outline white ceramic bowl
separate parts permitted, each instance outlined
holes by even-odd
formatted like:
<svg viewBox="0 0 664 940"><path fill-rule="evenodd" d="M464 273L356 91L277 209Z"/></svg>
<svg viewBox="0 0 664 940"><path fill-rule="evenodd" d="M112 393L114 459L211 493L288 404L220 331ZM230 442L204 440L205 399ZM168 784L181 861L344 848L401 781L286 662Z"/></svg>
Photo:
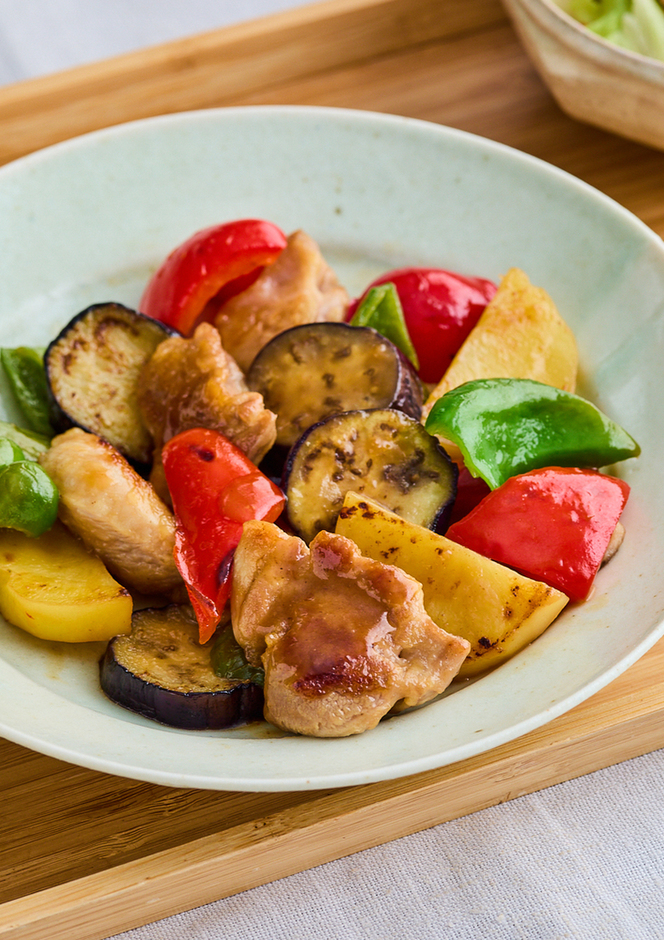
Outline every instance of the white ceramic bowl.
<svg viewBox="0 0 664 940"><path fill-rule="evenodd" d="M475 755L546 723L599 690L643 654L664 633L664 521L661 363L664 359L664 247L658 236L614 202L559 170L501 145L439 126L396 117L309 108L242 108L168 116L109 129L45 150L0 169L0 345L45 344L75 313L92 303L114 299L135 306L149 273L171 248L198 229L215 222L249 216L269 218L288 231L302 226L318 241L352 294L359 293L376 274L402 264L435 265L495 279L515 264L551 293L579 340L586 392L640 441L644 454L620 467L633 489L624 517L627 535L619 554L598 576L595 594L586 604L567 610L537 642L491 674L418 711L391 719L364 735L335 741L283 735L263 723L225 732L180 732L152 723L107 701L99 689L97 667L101 646L43 643L0 620L0 734L25 746L91 768L163 784L224 789L283 790L350 785L415 773ZM0 418L17 419L4 388L0 388Z"/></svg>
<svg viewBox="0 0 664 940"><path fill-rule="evenodd" d="M664 63L621 48L598 36L564 12L553 0L503 0L505 5L532 61L562 109L572 117L642 143L664 150Z"/></svg>

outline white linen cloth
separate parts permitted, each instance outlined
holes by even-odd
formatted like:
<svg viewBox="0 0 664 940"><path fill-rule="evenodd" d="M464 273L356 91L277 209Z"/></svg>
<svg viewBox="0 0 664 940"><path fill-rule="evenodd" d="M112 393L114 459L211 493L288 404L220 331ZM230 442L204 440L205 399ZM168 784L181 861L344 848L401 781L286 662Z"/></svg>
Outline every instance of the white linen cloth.
<svg viewBox="0 0 664 940"><path fill-rule="evenodd" d="M250 19L302 5L304 0L104 0L0 0L0 85L45 74Z"/></svg>
<svg viewBox="0 0 664 940"><path fill-rule="evenodd" d="M353 940L661 940L664 936L664 751L660 751L474 814L167 919L119 935L112 940Z"/></svg>
<svg viewBox="0 0 664 940"><path fill-rule="evenodd" d="M664 939L664 750L398 840L120 935L109 940L379 940L656 940ZM21 80L298 5L298 0L0 0L0 84Z"/></svg>

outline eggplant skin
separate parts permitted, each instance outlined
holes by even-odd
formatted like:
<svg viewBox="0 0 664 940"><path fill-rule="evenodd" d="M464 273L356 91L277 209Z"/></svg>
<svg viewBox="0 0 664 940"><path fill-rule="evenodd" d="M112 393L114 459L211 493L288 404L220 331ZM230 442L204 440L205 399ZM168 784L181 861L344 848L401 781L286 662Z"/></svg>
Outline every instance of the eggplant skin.
<svg viewBox="0 0 664 940"><path fill-rule="evenodd" d="M296 326L275 336L256 356L247 375L248 386L263 396L265 407L277 415L277 446L290 448L308 428L331 415L349 411L387 408L401 411L419 421L422 409L422 385L410 362L397 347L374 329L335 322L321 322Z"/></svg>
<svg viewBox="0 0 664 940"><path fill-rule="evenodd" d="M117 636L110 641L100 662L100 682L103 692L115 703L147 718L168 726L186 730L222 730L262 719L264 700L262 687L257 683L217 677L212 669L209 645L201 646L197 639L198 628L190 607L171 605L165 608L141 610L134 614L132 632L129 636Z"/></svg>
<svg viewBox="0 0 664 940"><path fill-rule="evenodd" d="M333 531L347 492L351 491L374 500L408 521L440 532L445 530L457 492L458 468L439 444L418 421L401 412L389 408L346 412L329 417L308 429L290 450L281 485L286 493L288 520L294 531L309 543L320 530Z"/></svg>
<svg viewBox="0 0 664 940"><path fill-rule="evenodd" d="M143 366L160 343L176 332L162 323L115 302L94 304L75 316L49 345L44 356L51 422L56 432L61 433L73 427L94 433L111 444L133 463L139 465L149 464L153 447L152 439L143 421L137 402L137 382Z"/></svg>

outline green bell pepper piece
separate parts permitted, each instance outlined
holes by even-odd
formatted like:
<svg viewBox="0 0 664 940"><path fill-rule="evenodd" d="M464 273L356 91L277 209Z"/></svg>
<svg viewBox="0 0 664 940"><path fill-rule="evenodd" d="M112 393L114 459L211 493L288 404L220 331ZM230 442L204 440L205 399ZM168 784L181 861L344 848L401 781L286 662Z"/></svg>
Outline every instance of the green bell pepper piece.
<svg viewBox="0 0 664 940"><path fill-rule="evenodd" d="M0 351L0 360L16 400L31 430L48 437L53 437L53 431L49 417L49 400L42 351L24 346L12 349L4 348Z"/></svg>
<svg viewBox="0 0 664 940"><path fill-rule="evenodd" d="M212 669L217 676L245 682L251 682L262 687L264 683L264 670L259 667L254 667L247 662L243 649L235 639L232 628L230 624L220 631L214 642L210 653Z"/></svg>
<svg viewBox="0 0 664 940"><path fill-rule="evenodd" d="M19 447L23 453L23 459L37 460L38 456L49 448L50 444L50 440L48 437L20 428L16 425L5 421L0 421L0 437L8 439Z"/></svg>
<svg viewBox="0 0 664 940"><path fill-rule="evenodd" d="M0 527L16 529L31 537L37 537L52 527L57 517L59 496L57 488L45 471L35 462L27 460L17 460L0 468Z"/></svg>
<svg viewBox="0 0 664 940"><path fill-rule="evenodd" d="M6 437L0 438L0 469L12 463L25 460L25 455L17 443Z"/></svg>
<svg viewBox="0 0 664 940"><path fill-rule="evenodd" d="M575 395L535 381L524 379L497 378L469 381L443 395L433 407L424 426L428 432L453 442L460 448L466 466L474 477L480 476L493 489L501 485L510 477L538 468L553 466L588 468L599 468L640 454L640 447L632 437L589 402Z"/></svg>
<svg viewBox="0 0 664 940"><path fill-rule="evenodd" d="M352 317L349 325L363 327L371 327L398 347L412 363L415 369L419 371L419 360L408 331L400 299L395 286L391 281L370 289Z"/></svg>

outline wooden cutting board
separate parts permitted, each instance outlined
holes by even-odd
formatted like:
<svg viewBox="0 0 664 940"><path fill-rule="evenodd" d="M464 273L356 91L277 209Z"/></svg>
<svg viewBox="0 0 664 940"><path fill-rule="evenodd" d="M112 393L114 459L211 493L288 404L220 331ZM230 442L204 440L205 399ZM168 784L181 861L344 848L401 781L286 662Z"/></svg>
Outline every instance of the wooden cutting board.
<svg viewBox="0 0 664 940"><path fill-rule="evenodd" d="M0 739L0 940L95 940L246 889L664 746L664 644L663 640L625 674L582 705L536 732L484 755L438 770L395 781L325 792L261 794L225 793L159 787L74 767ZM447 124L504 142L556 164L607 193L664 236L664 155L575 122L560 112L529 63L498 0L333 0L0 90L0 163L38 148L99 127L160 113L214 106L275 103L339 106L395 113Z"/></svg>

